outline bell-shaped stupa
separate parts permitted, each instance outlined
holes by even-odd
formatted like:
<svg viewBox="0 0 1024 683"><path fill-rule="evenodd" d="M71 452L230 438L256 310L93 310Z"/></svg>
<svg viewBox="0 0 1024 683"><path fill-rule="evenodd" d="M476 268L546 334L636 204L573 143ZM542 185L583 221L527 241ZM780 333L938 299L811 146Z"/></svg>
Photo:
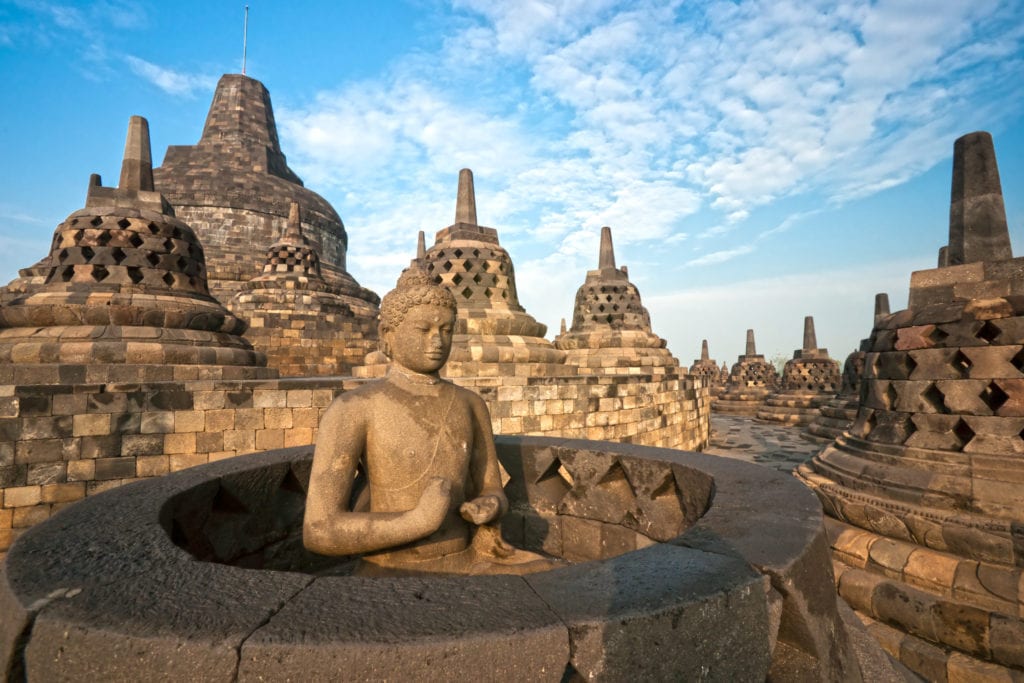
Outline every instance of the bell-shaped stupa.
<svg viewBox="0 0 1024 683"><path fill-rule="evenodd" d="M95 175L88 189L86 207L69 215L55 230L44 282L0 306L0 363L16 364L15 384L137 382L166 380L263 378L277 375L265 367L265 357L241 337L247 326L209 294L203 247L190 227L177 218L164 196L154 190L148 124L143 117L133 116L130 122L118 188L101 187Z"/></svg>
<svg viewBox="0 0 1024 683"><path fill-rule="evenodd" d="M861 340L858 349L850 353L844 362L839 391L837 395L819 407L819 413L807 426L802 436L808 439L823 442L830 442L847 430L855 422L860 400L860 390L866 353L872 343L869 337ZM888 297L887 293L877 293L875 299L874 327L877 327L881 319L890 314Z"/></svg>
<svg viewBox="0 0 1024 683"><path fill-rule="evenodd" d="M930 680L1018 680L1024 674L1024 394L1024 258L1013 258L991 135L979 131L958 139L954 146L949 239L940 267L911 274L908 308L877 320L866 354L861 402L855 425L797 472L818 493L827 514L839 592L907 666Z"/></svg>
<svg viewBox="0 0 1024 683"><path fill-rule="evenodd" d="M819 407L835 396L840 387L841 371L838 363L829 357L827 349L817 347L813 316L805 316L802 348L795 351L792 359L786 362L778 390L768 397L757 413L757 419L788 424L807 425L819 414Z"/></svg>
<svg viewBox="0 0 1024 683"><path fill-rule="evenodd" d="M718 366L717 361L710 358L708 339L703 339L701 347L701 355L699 359L695 359L689 370L691 376L701 378L709 389L709 395L712 399L720 393L727 378L727 368L723 374L723 369Z"/></svg>
<svg viewBox="0 0 1024 683"><path fill-rule="evenodd" d="M265 249L285 230L292 201L299 203L306 238L320 256L323 279L336 290L357 316L375 318L380 297L359 285L346 270L347 233L335 209L318 194L304 187L303 182L289 167L281 149L269 93L261 82L241 74L226 74L219 80L199 143L191 146L168 146L162 165L154 171L155 186L174 207L177 215L191 225L206 248L211 293L225 303L264 268Z"/></svg>
<svg viewBox="0 0 1024 683"><path fill-rule="evenodd" d="M571 328L556 337L554 346L566 352L565 365L575 367L579 375L631 374L640 375L655 375L685 371L667 349L665 340L652 333L649 313L642 304L638 290L630 281L627 272L616 267L610 227L603 227L601 231L598 268L587 272L584 284L577 291Z"/></svg>
<svg viewBox="0 0 1024 683"><path fill-rule="evenodd" d="M268 363L286 376L322 376L345 375L355 366L361 364L367 352L376 347L376 322L364 316L355 316L343 296L322 277L319 255L304 234L301 222L300 204L292 202L286 227L267 252L263 272L245 284L244 289L235 295L230 304L232 311L250 322L246 337L268 357Z"/></svg>
<svg viewBox="0 0 1024 683"><path fill-rule="evenodd" d="M778 384L778 372L762 355L757 353L753 329L747 329L745 351L733 366L723 389L714 402L713 407L715 411L731 414L754 416L768 395L774 391Z"/></svg>
<svg viewBox="0 0 1024 683"><path fill-rule="evenodd" d="M477 225L473 172L463 168L459 175L455 222L436 233L435 244L424 252L420 260L427 273L452 291L457 302L458 314L451 355L443 371L447 377L498 377L565 375L571 372L564 364L565 354L544 338L546 328L525 311L518 301L513 264L508 253L500 246L496 229Z"/></svg>

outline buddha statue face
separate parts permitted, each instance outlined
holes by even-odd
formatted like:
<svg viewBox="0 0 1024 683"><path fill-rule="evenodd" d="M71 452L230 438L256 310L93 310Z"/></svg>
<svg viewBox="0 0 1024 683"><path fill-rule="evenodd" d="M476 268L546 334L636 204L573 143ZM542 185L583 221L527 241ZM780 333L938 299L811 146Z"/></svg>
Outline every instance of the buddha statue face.
<svg viewBox="0 0 1024 683"><path fill-rule="evenodd" d="M418 268L412 267L403 272L394 290L385 295L381 303L380 337L382 341L382 350L394 363L414 372L427 374L436 373L446 362L450 352L456 315L455 299L448 290L434 283L428 275Z"/></svg>
<svg viewBox="0 0 1024 683"><path fill-rule="evenodd" d="M418 373L428 374L436 372L441 369L447 360L451 349L452 337L455 320L455 313L448 308L431 304L422 304L410 308L398 326L385 332L385 339L392 361L403 367Z"/></svg>

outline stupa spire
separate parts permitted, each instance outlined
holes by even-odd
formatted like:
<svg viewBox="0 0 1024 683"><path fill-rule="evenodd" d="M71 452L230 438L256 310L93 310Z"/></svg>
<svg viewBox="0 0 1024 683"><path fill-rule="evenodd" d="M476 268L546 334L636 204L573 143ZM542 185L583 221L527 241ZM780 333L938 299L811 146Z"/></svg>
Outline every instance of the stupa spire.
<svg viewBox="0 0 1024 683"><path fill-rule="evenodd" d="M456 224L461 223L473 225L478 225L477 220L473 174L471 170L467 168L460 169L459 175L455 221Z"/></svg>
<svg viewBox="0 0 1024 683"><path fill-rule="evenodd" d="M417 239L416 260L422 262L425 257L426 253L425 238L425 233L421 229L418 233Z"/></svg>
<svg viewBox="0 0 1024 683"><path fill-rule="evenodd" d="M707 361L710 359L708 342L705 338L702 342L701 354L700 361Z"/></svg>
<svg viewBox="0 0 1024 683"><path fill-rule="evenodd" d="M1012 258L1012 254L1001 186L992 137L988 132L980 131L965 135L955 141L954 148L949 227L949 245L946 258L948 265L985 261L1006 260Z"/></svg>
<svg viewBox="0 0 1024 683"><path fill-rule="evenodd" d="M124 190L154 191L153 172L148 122L145 118L133 114L130 118L118 188Z"/></svg>
<svg viewBox="0 0 1024 683"><path fill-rule="evenodd" d="M281 241L301 245L306 243L301 226L300 209L298 202L293 201L290 203L289 216L285 228L281 237Z"/></svg>
<svg viewBox="0 0 1024 683"><path fill-rule="evenodd" d="M605 226L601 228L599 259L599 269L604 269L606 268L615 269L616 266L610 227Z"/></svg>
<svg viewBox="0 0 1024 683"><path fill-rule="evenodd" d="M748 329L746 333L746 346L745 355L750 356L756 355L756 348L753 329Z"/></svg>
<svg viewBox="0 0 1024 683"><path fill-rule="evenodd" d="M874 319L876 325L882 317L888 316L890 313L890 307L888 295L887 293L877 293L875 298Z"/></svg>
<svg viewBox="0 0 1024 683"><path fill-rule="evenodd" d="M811 351L817 349L816 335L815 330L813 316L805 316L804 323L803 339L802 350L807 351Z"/></svg>

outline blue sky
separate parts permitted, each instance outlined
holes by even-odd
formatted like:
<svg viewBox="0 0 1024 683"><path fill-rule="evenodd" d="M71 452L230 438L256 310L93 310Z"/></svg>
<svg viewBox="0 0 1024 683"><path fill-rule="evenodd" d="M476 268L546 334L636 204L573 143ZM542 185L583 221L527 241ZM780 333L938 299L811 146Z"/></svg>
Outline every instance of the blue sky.
<svg viewBox="0 0 1024 683"><path fill-rule="evenodd" d="M597 261L599 228L612 226L618 263L627 265L660 334L687 365L708 337L713 358L732 364L742 349L746 327L754 327L761 353L787 356L800 345L804 315L815 315L819 343L841 360L870 331L874 292L888 291L894 308L905 307L910 271L934 266L938 247L946 242L952 145L956 136L982 128L994 134L1013 244L1020 255L1024 239L1024 1L818 2L778 0L692 3L597 0L489 0L283 3L251 0L247 72L270 89L284 151L293 170L335 206L350 233L349 269L361 283L384 294L413 253L418 229L432 234L453 221L457 172L464 166L475 170L479 222L494 227L514 260L522 305L555 332L560 318L571 318L574 292ZM150 120L155 164L169 144L195 144L219 75L240 71L243 2L0 1L0 169L0 280L45 256L54 226L83 203L89 173L116 181L128 116L139 113Z"/></svg>

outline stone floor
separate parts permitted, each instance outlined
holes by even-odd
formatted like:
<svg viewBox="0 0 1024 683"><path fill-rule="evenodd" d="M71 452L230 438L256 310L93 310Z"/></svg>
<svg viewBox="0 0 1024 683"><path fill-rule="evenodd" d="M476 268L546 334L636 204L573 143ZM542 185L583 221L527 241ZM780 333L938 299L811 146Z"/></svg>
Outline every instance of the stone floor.
<svg viewBox="0 0 1024 683"><path fill-rule="evenodd" d="M784 472L791 472L796 466L817 454L824 447L819 443L810 442L800 437L801 427L770 424L749 417L713 414L711 420L712 431L709 445L704 452L768 466Z"/></svg>

